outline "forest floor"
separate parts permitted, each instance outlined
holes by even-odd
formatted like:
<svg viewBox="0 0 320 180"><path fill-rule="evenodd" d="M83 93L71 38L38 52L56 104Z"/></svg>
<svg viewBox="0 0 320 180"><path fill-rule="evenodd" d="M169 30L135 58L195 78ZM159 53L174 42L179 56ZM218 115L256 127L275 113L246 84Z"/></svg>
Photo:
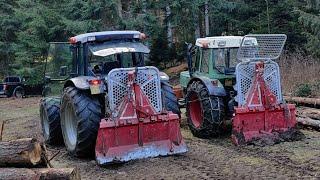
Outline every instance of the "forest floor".
<svg viewBox="0 0 320 180"><path fill-rule="evenodd" d="M252 146L238 147L234 146L231 142L229 134L218 138L206 140L193 137L186 126L182 124L182 133L190 151L182 155L138 160L115 166L99 167L96 163L94 159L80 159L72 157L68 154L64 147L56 147L48 146L49 157L56 155L51 162L54 167L77 167L80 171L82 179L188 179L243 179L273 178L288 179L320 177L320 132L312 130L301 130L306 135L305 139L295 142L287 142L265 147ZM19 138L32 137L42 140L40 120L39 117L39 97L21 99L14 99L0 98L0 120L6 121L3 134L3 140L11 140Z"/></svg>

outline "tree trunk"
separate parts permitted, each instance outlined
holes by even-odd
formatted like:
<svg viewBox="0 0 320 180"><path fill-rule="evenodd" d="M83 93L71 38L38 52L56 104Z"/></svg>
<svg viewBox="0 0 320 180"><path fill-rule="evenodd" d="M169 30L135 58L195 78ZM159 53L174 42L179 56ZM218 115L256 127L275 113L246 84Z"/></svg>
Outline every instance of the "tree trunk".
<svg viewBox="0 0 320 180"><path fill-rule="evenodd" d="M171 9L169 5L167 6L166 7L166 15L167 31L167 35L168 45L171 49L173 40L172 27L170 18L171 16Z"/></svg>
<svg viewBox="0 0 320 180"><path fill-rule="evenodd" d="M195 19L194 23L195 33L194 31L195 35L195 39L200 38L200 22L202 21L199 21L199 15L197 12L195 15Z"/></svg>
<svg viewBox="0 0 320 180"><path fill-rule="evenodd" d="M30 138L24 138L26 139L22 139L6 142L0 142L0 166L19 167L31 167L43 165L45 166L46 165L44 160L45 154L40 144L37 140Z"/></svg>
<svg viewBox="0 0 320 180"><path fill-rule="evenodd" d="M33 169L21 168L0 168L0 179L13 180L22 179L39 180L37 179L48 180L81 180L80 175L76 168L71 168L37 168Z"/></svg>
<svg viewBox="0 0 320 180"><path fill-rule="evenodd" d="M119 18L122 19L123 15L122 17L122 4L121 0L118 0L117 3L117 9Z"/></svg>
<svg viewBox="0 0 320 180"><path fill-rule="evenodd" d="M320 109L311 108L305 107L301 107L297 108L297 114L302 117L308 117L313 119L320 120Z"/></svg>
<svg viewBox="0 0 320 180"><path fill-rule="evenodd" d="M289 102L292 102L297 104L308 105L314 107L319 107L320 105L320 99L314 98L310 98L296 97L284 96L284 99Z"/></svg>
<svg viewBox="0 0 320 180"><path fill-rule="evenodd" d="M205 30L206 36L209 36L209 9L208 0L206 0L205 3L205 8L204 6L205 12Z"/></svg>
<svg viewBox="0 0 320 180"><path fill-rule="evenodd" d="M55 179L68 180L78 180L82 179L80 177L79 171L75 168L41 168L39 169L32 169L35 173L40 175L40 179L57 180Z"/></svg>
<svg viewBox="0 0 320 180"><path fill-rule="evenodd" d="M318 120L314 120L310 118L306 117L300 118L302 117L297 117L297 121L298 123L306 126L310 126L311 127L319 130L320 128L320 121Z"/></svg>

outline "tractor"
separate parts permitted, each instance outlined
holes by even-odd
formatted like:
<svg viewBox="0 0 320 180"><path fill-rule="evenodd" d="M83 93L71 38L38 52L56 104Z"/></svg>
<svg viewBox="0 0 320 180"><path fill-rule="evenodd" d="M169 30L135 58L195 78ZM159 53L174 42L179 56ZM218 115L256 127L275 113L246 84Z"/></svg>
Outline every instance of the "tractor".
<svg viewBox="0 0 320 180"><path fill-rule="evenodd" d="M200 38L196 40L196 46L188 45L187 60L188 58L188 71L181 72L180 77L180 83L185 95L187 122L189 127L194 136L202 138L207 138L216 136L226 131L227 120L231 120L232 124L232 142L237 145L249 144L259 140L271 139L275 142L283 140L294 140L296 134L300 132L296 130L295 106L284 102L281 92L279 65L273 60L278 59L283 49L286 39L286 35L280 34L275 35L259 35L233 36L224 36Z"/></svg>
<svg viewBox="0 0 320 180"><path fill-rule="evenodd" d="M41 100L40 107L40 118L45 142L49 144L58 144L63 142L70 154L77 157L86 157L95 155L98 164L103 165L144 158L177 154L186 152L187 148L180 131L180 112L177 100L169 83L169 76L152 66L145 66L145 59L150 51L142 42L147 36L137 31L105 31L78 35L69 39L69 43L51 43L47 60L45 78L47 82L56 85L51 89L58 89L55 97L47 97Z"/></svg>

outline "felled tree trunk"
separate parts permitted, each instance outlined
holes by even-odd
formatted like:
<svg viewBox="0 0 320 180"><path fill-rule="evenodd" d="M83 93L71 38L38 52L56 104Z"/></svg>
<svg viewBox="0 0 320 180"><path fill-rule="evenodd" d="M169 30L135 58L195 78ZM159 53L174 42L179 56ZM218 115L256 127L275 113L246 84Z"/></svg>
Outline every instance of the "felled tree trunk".
<svg viewBox="0 0 320 180"><path fill-rule="evenodd" d="M26 179L39 180L37 179L46 180L81 180L80 175L76 168L37 168L33 169L21 168L0 168L0 179L12 180L21 179Z"/></svg>
<svg viewBox="0 0 320 180"><path fill-rule="evenodd" d="M320 109L311 108L305 107L299 107L297 110L297 114L302 117L308 117L316 120L320 120Z"/></svg>
<svg viewBox="0 0 320 180"><path fill-rule="evenodd" d="M292 102L297 104L308 105L314 107L320 107L320 99L314 98L310 98L296 97L284 96L284 99L289 102Z"/></svg>
<svg viewBox="0 0 320 180"><path fill-rule="evenodd" d="M314 120L310 118L306 117L302 118L301 117L297 117L297 122L301 124L306 126L310 126L311 127L319 130L320 128L320 121L318 120Z"/></svg>
<svg viewBox="0 0 320 180"><path fill-rule="evenodd" d="M33 167L42 165L46 167L46 162L44 161L45 153L42 149L42 148L39 142L35 139L29 138L24 138L26 139L21 139L12 141L4 142L0 142L0 166L3 167Z"/></svg>

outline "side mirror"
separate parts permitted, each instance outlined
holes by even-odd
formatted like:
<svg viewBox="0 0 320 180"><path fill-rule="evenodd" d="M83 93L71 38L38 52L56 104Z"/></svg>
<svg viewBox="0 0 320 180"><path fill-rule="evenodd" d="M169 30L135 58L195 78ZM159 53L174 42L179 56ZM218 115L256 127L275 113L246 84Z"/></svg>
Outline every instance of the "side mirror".
<svg viewBox="0 0 320 180"><path fill-rule="evenodd" d="M60 69L59 76L66 76L67 74L67 66L61 66Z"/></svg>

